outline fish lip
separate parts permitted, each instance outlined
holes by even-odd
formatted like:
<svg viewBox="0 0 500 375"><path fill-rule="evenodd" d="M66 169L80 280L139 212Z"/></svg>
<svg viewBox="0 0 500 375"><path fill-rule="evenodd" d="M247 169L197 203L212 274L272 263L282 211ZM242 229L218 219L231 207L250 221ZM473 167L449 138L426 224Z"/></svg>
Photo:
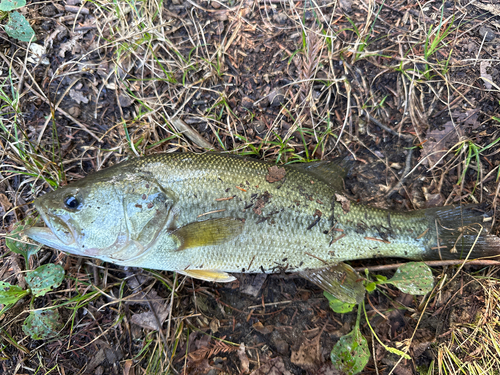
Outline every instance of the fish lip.
<svg viewBox="0 0 500 375"><path fill-rule="evenodd" d="M46 207L43 200L39 202L35 202L35 207L40 215L43 221L48 228L47 229L51 231L53 237L57 238L64 246L68 246L76 243L76 238L74 228L66 221L59 215L53 213L50 208ZM57 234L61 232L56 229L56 220L59 225L64 227L70 236L70 239L69 239Z"/></svg>
<svg viewBox="0 0 500 375"><path fill-rule="evenodd" d="M81 251L76 245L75 243L70 244L66 244L60 241L58 237L54 235L51 229L46 227L35 227L37 226L26 229L23 233L28 236L28 237L44 245L52 248L70 253L76 255L81 255Z"/></svg>

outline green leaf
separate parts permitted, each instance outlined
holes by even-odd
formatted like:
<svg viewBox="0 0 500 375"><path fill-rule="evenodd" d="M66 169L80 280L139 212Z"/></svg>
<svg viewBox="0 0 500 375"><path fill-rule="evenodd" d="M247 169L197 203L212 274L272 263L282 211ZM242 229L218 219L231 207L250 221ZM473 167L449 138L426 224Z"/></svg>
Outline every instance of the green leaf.
<svg viewBox="0 0 500 375"><path fill-rule="evenodd" d="M329 300L329 305L332 310L337 313L347 313L352 311L355 305L356 304L347 303L340 300L335 297L329 293L325 291L323 293L325 297Z"/></svg>
<svg viewBox="0 0 500 375"><path fill-rule="evenodd" d="M53 288L57 288L61 283L64 278L64 270L62 266L50 263L39 267L36 270L27 272L25 279L30 288L32 293L35 297L39 296L43 296Z"/></svg>
<svg viewBox="0 0 500 375"><path fill-rule="evenodd" d="M13 12L9 13L9 21L5 26L5 30L7 34L11 37L19 40L24 42L28 42L36 35L29 23L23 15L16 11Z"/></svg>
<svg viewBox="0 0 500 375"><path fill-rule="evenodd" d="M410 262L398 268L394 276L386 282L393 284L404 293L415 295L423 295L432 291L434 279L433 278L431 269L423 262Z"/></svg>
<svg viewBox="0 0 500 375"><path fill-rule="evenodd" d="M369 292L371 292L375 290L376 289L376 285L378 285L374 282L367 282L365 285L365 289Z"/></svg>
<svg viewBox="0 0 500 375"><path fill-rule="evenodd" d="M348 375L353 375L362 371L368 362L370 357L370 353L366 339L361 334L357 326L353 331L348 334L341 337L334 347L331 353L331 360L333 365L339 370L344 372Z"/></svg>
<svg viewBox="0 0 500 375"><path fill-rule="evenodd" d="M30 256L35 254L41 249L41 245L30 244L26 242L27 240L23 238L22 232L26 227L30 227L34 224L35 220L29 217L27 220L20 222L16 223L13 230L11 232L6 238L5 241L6 245L12 252L23 255L27 265Z"/></svg>
<svg viewBox="0 0 500 375"><path fill-rule="evenodd" d="M0 304L8 305L17 303L16 302L20 299L29 293L28 291L22 289L18 286L2 281L0 281Z"/></svg>
<svg viewBox="0 0 500 375"><path fill-rule="evenodd" d="M54 310L31 311L29 316L28 316L23 324L22 328L25 334L30 335L34 340L46 339L55 336L58 332L60 328L59 318L59 314L57 310L53 309Z"/></svg>
<svg viewBox="0 0 500 375"><path fill-rule="evenodd" d="M2 0L0 3L0 11L4 11L6 12L23 7L26 5L26 0Z"/></svg>
<svg viewBox="0 0 500 375"><path fill-rule="evenodd" d="M375 277L377 281L377 282L382 283L387 281L387 277L382 275L375 275Z"/></svg>

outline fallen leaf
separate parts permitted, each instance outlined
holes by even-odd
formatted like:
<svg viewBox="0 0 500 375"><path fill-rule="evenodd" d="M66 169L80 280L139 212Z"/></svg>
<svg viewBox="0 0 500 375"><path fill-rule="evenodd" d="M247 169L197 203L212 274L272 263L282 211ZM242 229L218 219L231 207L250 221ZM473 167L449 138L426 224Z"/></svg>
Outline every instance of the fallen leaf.
<svg viewBox="0 0 500 375"><path fill-rule="evenodd" d="M427 133L427 141L423 145L421 156L425 159L425 163L431 168L437 165L443 157L459 140L462 136L462 131L460 127L455 127L452 121L449 121L443 125L444 129L442 130L433 130Z"/></svg>
<svg viewBox="0 0 500 375"><path fill-rule="evenodd" d="M168 316L170 311L170 306L166 303L164 299L159 296L155 290L151 289L146 292L141 292L142 284L148 281L147 277L140 275L127 278L127 285L134 290L139 290L134 297L126 301L127 304L139 304L154 309L158 318L160 324L159 328L158 322L153 311L146 312L142 313L134 314L131 319L133 323L145 329L156 330L161 329L161 324L163 323ZM129 271L128 275L134 275L134 273Z"/></svg>
<svg viewBox="0 0 500 375"><path fill-rule="evenodd" d="M336 201L340 202L343 210L344 214L346 214L350 212L350 201L345 197L339 194L335 193L336 199Z"/></svg>
<svg viewBox="0 0 500 375"><path fill-rule="evenodd" d="M255 274L244 274L240 281L241 282L240 287L240 292L254 297L255 298L257 297L263 285L267 278L267 274L263 273L257 273Z"/></svg>
<svg viewBox="0 0 500 375"><path fill-rule="evenodd" d="M257 369L253 371L250 375L292 375L292 373L286 369L282 357L278 357L270 359L265 358L261 358L261 366Z"/></svg>
<svg viewBox="0 0 500 375"><path fill-rule="evenodd" d="M5 212L7 212L12 206L11 202L9 200L4 194L0 193L0 205L4 211Z"/></svg>
<svg viewBox="0 0 500 375"><path fill-rule="evenodd" d="M254 205L253 210L255 214L260 215L262 214L262 209L269 200L271 196L267 191L259 197Z"/></svg>
<svg viewBox="0 0 500 375"><path fill-rule="evenodd" d="M73 100L79 104L83 103L86 104L89 102L89 98L85 97L81 91L77 90L71 89L69 93L69 95Z"/></svg>
<svg viewBox="0 0 500 375"><path fill-rule="evenodd" d="M212 332L214 334L218 332L220 325L220 321L218 319L214 318L210 321L210 323L209 325Z"/></svg>
<svg viewBox="0 0 500 375"><path fill-rule="evenodd" d="M257 322L252 325L252 326L255 330L262 334L267 334L271 333L274 329L275 328L271 325L265 326L260 322Z"/></svg>
<svg viewBox="0 0 500 375"><path fill-rule="evenodd" d="M245 351L245 347L244 343L241 343L239 348L237 352L239 360L240 360L241 364L240 369L240 373L245 374L249 372L249 360L247 356Z"/></svg>
<svg viewBox="0 0 500 375"><path fill-rule="evenodd" d="M474 5L479 8L487 11L493 14L493 15L500 16L500 5L496 4L485 4L478 2L474 2Z"/></svg>
<svg viewBox="0 0 500 375"><path fill-rule="evenodd" d="M165 321L169 314L169 307L165 307L161 310L156 312L156 317L153 311L135 314L131 318L131 322L145 329L154 330L158 331L162 328L161 325Z"/></svg>
<svg viewBox="0 0 500 375"><path fill-rule="evenodd" d="M285 168L276 166L273 166L268 169L268 174L266 175L266 179L269 183L273 183L277 182L281 180L285 177L286 173L286 172Z"/></svg>
<svg viewBox="0 0 500 375"><path fill-rule="evenodd" d="M444 201L444 197L439 193L432 193L434 194L429 193L425 193L424 195L426 200L425 206L428 208L433 207L439 207L443 205Z"/></svg>
<svg viewBox="0 0 500 375"><path fill-rule="evenodd" d="M118 96L118 101L121 107L128 107L132 105L134 101L135 100L128 95L124 93L120 93Z"/></svg>
<svg viewBox="0 0 500 375"><path fill-rule="evenodd" d="M216 369L214 367L210 365L208 359L201 359L203 360L195 361L189 361L188 363L187 372L185 373L192 375L205 375L209 373L214 369Z"/></svg>
<svg viewBox="0 0 500 375"><path fill-rule="evenodd" d="M131 369L133 364L133 360L131 359L127 359L129 360L125 360L124 365L123 371L123 375L130 375L134 372L131 373Z"/></svg>
<svg viewBox="0 0 500 375"><path fill-rule="evenodd" d="M485 88L488 90L492 90L493 84L492 86L493 78L491 74L487 73L487 69L490 67L490 63L487 61L481 61L480 66L480 77L483 79Z"/></svg>
<svg viewBox="0 0 500 375"><path fill-rule="evenodd" d="M321 356L319 341L321 335L318 335L315 339L311 340L306 339L300 346L298 350L292 350L291 358L291 362L296 365L307 371L314 373L319 369L323 362Z"/></svg>
<svg viewBox="0 0 500 375"><path fill-rule="evenodd" d="M464 112L460 112L457 110L452 113L453 118L454 118L456 123L462 123L467 126L472 126L473 130L480 126L480 121L479 123L478 118L480 111L479 107L475 109L471 109Z"/></svg>
<svg viewBox="0 0 500 375"><path fill-rule="evenodd" d="M70 52L74 55L81 50L81 46L79 42L77 41L83 38L83 34L73 34L71 38L68 42L64 43L63 43L59 46L59 50L58 55L62 58L64 58L67 51L72 51Z"/></svg>
<svg viewBox="0 0 500 375"><path fill-rule="evenodd" d="M45 65L49 65L50 63L47 57L46 56L46 47L35 43L30 43L29 48L31 53L28 58L28 61L34 64L39 63L41 63Z"/></svg>

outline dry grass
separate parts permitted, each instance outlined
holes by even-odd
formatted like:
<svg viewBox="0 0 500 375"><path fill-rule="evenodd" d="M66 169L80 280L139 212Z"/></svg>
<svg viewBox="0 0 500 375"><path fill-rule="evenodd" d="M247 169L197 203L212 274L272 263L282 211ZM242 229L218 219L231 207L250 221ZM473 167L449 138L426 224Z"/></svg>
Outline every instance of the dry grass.
<svg viewBox="0 0 500 375"><path fill-rule="evenodd" d="M474 283L482 288L482 292L478 297L481 307L470 322L460 321L450 327L449 340L441 343L436 347L437 359L435 363L435 372L439 374L497 374L500 367L500 354L500 334L498 327L500 320L499 292L500 288L499 280L493 277L499 270L495 268L483 272L483 275L474 277Z"/></svg>

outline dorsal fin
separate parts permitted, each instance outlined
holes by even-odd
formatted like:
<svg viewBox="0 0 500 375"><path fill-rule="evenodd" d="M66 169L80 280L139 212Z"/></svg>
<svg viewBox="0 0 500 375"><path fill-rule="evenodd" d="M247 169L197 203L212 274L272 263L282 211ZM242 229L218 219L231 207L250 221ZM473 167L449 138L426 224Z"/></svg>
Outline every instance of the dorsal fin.
<svg viewBox="0 0 500 375"><path fill-rule="evenodd" d="M323 161L304 163L289 164L288 167L301 171L310 175L332 187L335 191L340 192L344 191L343 184L343 180L347 175L354 162L353 158L338 158L331 161Z"/></svg>

